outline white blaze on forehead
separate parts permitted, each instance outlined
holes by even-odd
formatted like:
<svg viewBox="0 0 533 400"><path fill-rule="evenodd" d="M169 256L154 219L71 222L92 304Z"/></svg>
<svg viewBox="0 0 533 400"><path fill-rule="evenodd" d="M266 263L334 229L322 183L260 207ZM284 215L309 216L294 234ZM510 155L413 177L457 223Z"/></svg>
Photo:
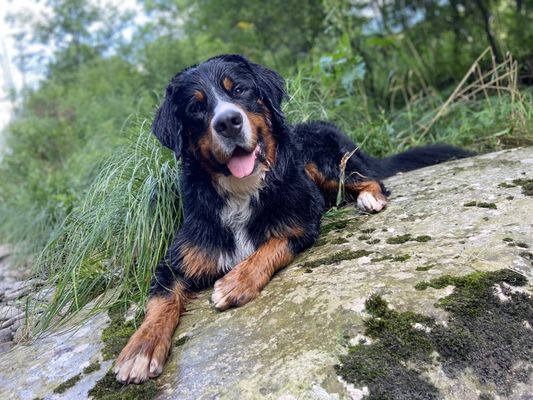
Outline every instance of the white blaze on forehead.
<svg viewBox="0 0 533 400"><path fill-rule="evenodd" d="M217 102L214 111L213 116L210 127L214 138L218 141L220 145L224 148L224 143L220 140L218 135L214 127L214 123L219 115L229 110L238 112L242 117L243 123L242 132L245 139L247 145L250 146L252 145L252 131L250 122L245 112L238 106L230 102L224 101L217 97L216 98Z"/></svg>

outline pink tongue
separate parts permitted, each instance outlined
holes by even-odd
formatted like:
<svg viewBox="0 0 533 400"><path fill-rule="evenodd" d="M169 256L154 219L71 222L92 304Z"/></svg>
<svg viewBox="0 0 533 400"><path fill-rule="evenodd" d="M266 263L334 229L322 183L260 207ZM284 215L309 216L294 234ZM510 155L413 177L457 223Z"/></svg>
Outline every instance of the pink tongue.
<svg viewBox="0 0 533 400"><path fill-rule="evenodd" d="M251 153L239 152L231 157L227 164L228 167L233 176L237 178L242 178L250 175L253 171L255 165L256 155L255 156L256 150Z"/></svg>

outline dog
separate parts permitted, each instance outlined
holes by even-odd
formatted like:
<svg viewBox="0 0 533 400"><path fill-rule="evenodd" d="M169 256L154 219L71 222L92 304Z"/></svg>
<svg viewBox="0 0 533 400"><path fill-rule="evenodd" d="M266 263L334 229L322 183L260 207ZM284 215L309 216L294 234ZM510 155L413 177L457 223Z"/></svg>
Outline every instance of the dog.
<svg viewBox="0 0 533 400"><path fill-rule="evenodd" d="M211 299L215 309L222 310L243 305L258 297L275 272L287 266L297 254L312 246L318 237L321 218L324 212L336 202L339 186L343 185L346 200L357 204L358 209L368 212L378 212L386 207L388 192L380 180L388 176L448 160L472 155L468 151L445 145L436 145L415 149L384 159L373 158L359 150L354 142L333 125L325 122L313 122L290 126L286 122L280 105L286 96L284 79L277 73L238 55L221 55L181 71L172 78L152 126L154 135L182 161L181 184L184 220L165 256L155 269L144 321L133 335L116 360L114 372L118 381L124 383L140 383L161 374L171 346L171 338L190 294L215 284ZM344 165L344 179L341 178L341 160Z"/></svg>

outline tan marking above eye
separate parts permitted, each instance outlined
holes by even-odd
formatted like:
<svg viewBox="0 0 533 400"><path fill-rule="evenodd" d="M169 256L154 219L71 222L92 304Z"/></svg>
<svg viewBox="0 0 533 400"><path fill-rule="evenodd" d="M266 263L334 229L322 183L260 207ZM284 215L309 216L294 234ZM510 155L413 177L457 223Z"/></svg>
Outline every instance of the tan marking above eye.
<svg viewBox="0 0 533 400"><path fill-rule="evenodd" d="M204 101L205 99L205 95L202 91L198 90L195 90L193 94L194 98L198 101Z"/></svg>
<svg viewBox="0 0 533 400"><path fill-rule="evenodd" d="M226 77L223 80L223 85L224 87L228 92L232 90L234 86L234 83L230 78Z"/></svg>

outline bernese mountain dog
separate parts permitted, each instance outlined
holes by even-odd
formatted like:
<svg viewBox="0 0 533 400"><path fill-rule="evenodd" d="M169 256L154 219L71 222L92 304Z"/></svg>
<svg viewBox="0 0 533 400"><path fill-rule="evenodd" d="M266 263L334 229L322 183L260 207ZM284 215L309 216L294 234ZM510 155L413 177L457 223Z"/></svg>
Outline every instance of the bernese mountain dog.
<svg viewBox="0 0 533 400"><path fill-rule="evenodd" d="M278 73L238 55L221 55L186 69L174 76L166 89L166 95L153 121L153 132L163 145L169 148L182 160L181 183L184 220L164 258L155 269L144 321L131 338L116 360L114 371L119 382L140 383L161 373L171 346L171 338L190 294L215 284L211 299L217 311L244 305L257 297L276 272L289 264L297 254L312 246L318 236L321 217L326 210L335 203L341 184L347 201L355 202L364 212L379 212L386 206L388 192L379 180L392 174L471 155L467 151L444 145L436 145L412 150L384 159L377 159L363 153L351 139L330 123L314 122L292 125L286 123L281 105L285 95L285 82Z"/></svg>

